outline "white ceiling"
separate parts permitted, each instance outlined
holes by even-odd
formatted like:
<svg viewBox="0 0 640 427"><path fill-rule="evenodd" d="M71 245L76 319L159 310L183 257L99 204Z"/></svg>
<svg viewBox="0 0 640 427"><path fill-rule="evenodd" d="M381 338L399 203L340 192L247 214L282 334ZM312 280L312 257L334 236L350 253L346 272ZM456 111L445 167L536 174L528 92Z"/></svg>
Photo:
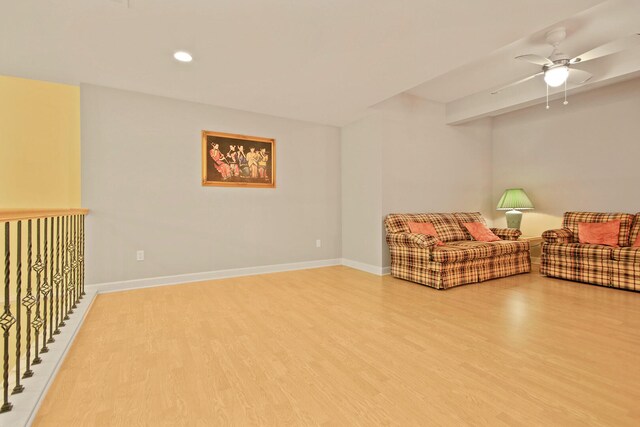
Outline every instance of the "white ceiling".
<svg viewBox="0 0 640 427"><path fill-rule="evenodd" d="M449 123L455 123L490 115L494 115L544 101L545 93L545 83L541 77L492 95L492 90L541 71L541 67L514 58L519 55L532 53L547 57L553 49L545 40L545 35L548 30L562 26L566 28L567 37L560 45L560 50L573 58L597 46L640 32L640 0L613 0L602 3L568 18L559 19L551 25L505 46L490 54L427 81L407 91L413 95L447 104ZM594 77L584 86L569 86L569 94L637 76L640 69L640 35L634 47L616 54L574 66L592 73ZM562 87L551 91L558 94L563 91Z"/></svg>
<svg viewBox="0 0 640 427"><path fill-rule="evenodd" d="M572 57L576 56L592 48L634 32L640 32L640 0L618 0L611 2L607 2L567 19L558 20L550 26L501 48L486 56L428 81L408 91L412 94L445 103L476 93L478 89L487 90L498 87L540 71L540 67L514 58L519 55L531 53L547 57L553 49L545 40L545 34L548 29L563 26L567 29L567 37L560 45L560 50ZM544 85L539 78L539 85Z"/></svg>
<svg viewBox="0 0 640 427"><path fill-rule="evenodd" d="M129 0L130 8L125 0L0 0L0 74L76 84L85 82L286 117L338 125L358 119L372 105L471 62L478 61L502 47L598 4L600 0L400 0ZM456 79L441 87L437 79L417 91L423 96L444 101L475 91L479 85L498 83L497 77L463 85ZM177 49L189 50L196 58L192 64L177 64L170 55ZM526 74L526 64L519 64L514 75Z"/></svg>

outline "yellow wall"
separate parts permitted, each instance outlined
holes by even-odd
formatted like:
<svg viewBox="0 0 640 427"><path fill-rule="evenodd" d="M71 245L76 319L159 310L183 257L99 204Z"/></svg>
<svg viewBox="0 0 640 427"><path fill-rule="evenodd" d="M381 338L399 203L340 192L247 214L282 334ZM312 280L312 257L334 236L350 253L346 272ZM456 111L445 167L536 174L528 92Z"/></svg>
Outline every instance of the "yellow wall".
<svg viewBox="0 0 640 427"><path fill-rule="evenodd" d="M0 76L0 208L67 208L81 206L80 177L80 87L18 78Z"/></svg>

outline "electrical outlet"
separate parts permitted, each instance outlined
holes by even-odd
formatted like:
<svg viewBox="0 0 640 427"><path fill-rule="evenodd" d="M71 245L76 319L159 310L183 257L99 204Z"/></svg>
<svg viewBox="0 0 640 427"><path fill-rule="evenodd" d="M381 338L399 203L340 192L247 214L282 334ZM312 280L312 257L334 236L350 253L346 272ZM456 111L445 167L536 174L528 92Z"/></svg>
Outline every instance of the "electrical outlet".
<svg viewBox="0 0 640 427"><path fill-rule="evenodd" d="M136 253L136 260L139 261L144 261L144 255L145 257L144 250L138 250Z"/></svg>
<svg viewBox="0 0 640 427"><path fill-rule="evenodd" d="M321 241L322 240L318 239L316 241L316 248L320 248L321 246Z"/></svg>

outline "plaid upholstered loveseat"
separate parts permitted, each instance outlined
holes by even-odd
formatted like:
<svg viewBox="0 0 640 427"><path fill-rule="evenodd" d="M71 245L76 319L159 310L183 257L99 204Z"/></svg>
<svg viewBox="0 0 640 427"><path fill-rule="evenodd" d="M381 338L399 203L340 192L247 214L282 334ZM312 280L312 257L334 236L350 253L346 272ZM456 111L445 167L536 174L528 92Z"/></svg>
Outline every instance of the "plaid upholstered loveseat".
<svg viewBox="0 0 640 427"><path fill-rule="evenodd" d="M482 242L474 240L462 224L470 222L486 223L480 212L469 213L390 214L385 218L386 237L391 256L391 274L395 277L423 284L438 289L445 289L455 286L523 273L529 272L531 265L528 241L517 241L521 231L513 229L490 229L503 240L492 242ZM437 246L437 239L430 235L410 233L408 222L428 222L433 224L440 240L444 242L445 246Z"/></svg>
<svg viewBox="0 0 640 427"><path fill-rule="evenodd" d="M563 219L563 228L545 231L542 236L544 240L542 247L541 264L540 271L543 275L591 284L640 291L640 248L631 247L640 232L640 213L635 215L620 213L566 212ZM620 219L620 231L618 239L618 247L579 243L578 228L578 223L602 223L607 222Z"/></svg>

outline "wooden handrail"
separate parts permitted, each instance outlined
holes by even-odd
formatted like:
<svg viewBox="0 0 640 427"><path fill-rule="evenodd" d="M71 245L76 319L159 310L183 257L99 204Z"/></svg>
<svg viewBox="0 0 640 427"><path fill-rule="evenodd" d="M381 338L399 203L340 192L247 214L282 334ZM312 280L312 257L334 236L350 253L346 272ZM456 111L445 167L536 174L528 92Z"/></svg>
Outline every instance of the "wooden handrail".
<svg viewBox="0 0 640 427"><path fill-rule="evenodd" d="M59 209L0 209L0 222L32 219L76 215L85 215L89 213L89 209L81 208L73 208L69 209L61 208Z"/></svg>

